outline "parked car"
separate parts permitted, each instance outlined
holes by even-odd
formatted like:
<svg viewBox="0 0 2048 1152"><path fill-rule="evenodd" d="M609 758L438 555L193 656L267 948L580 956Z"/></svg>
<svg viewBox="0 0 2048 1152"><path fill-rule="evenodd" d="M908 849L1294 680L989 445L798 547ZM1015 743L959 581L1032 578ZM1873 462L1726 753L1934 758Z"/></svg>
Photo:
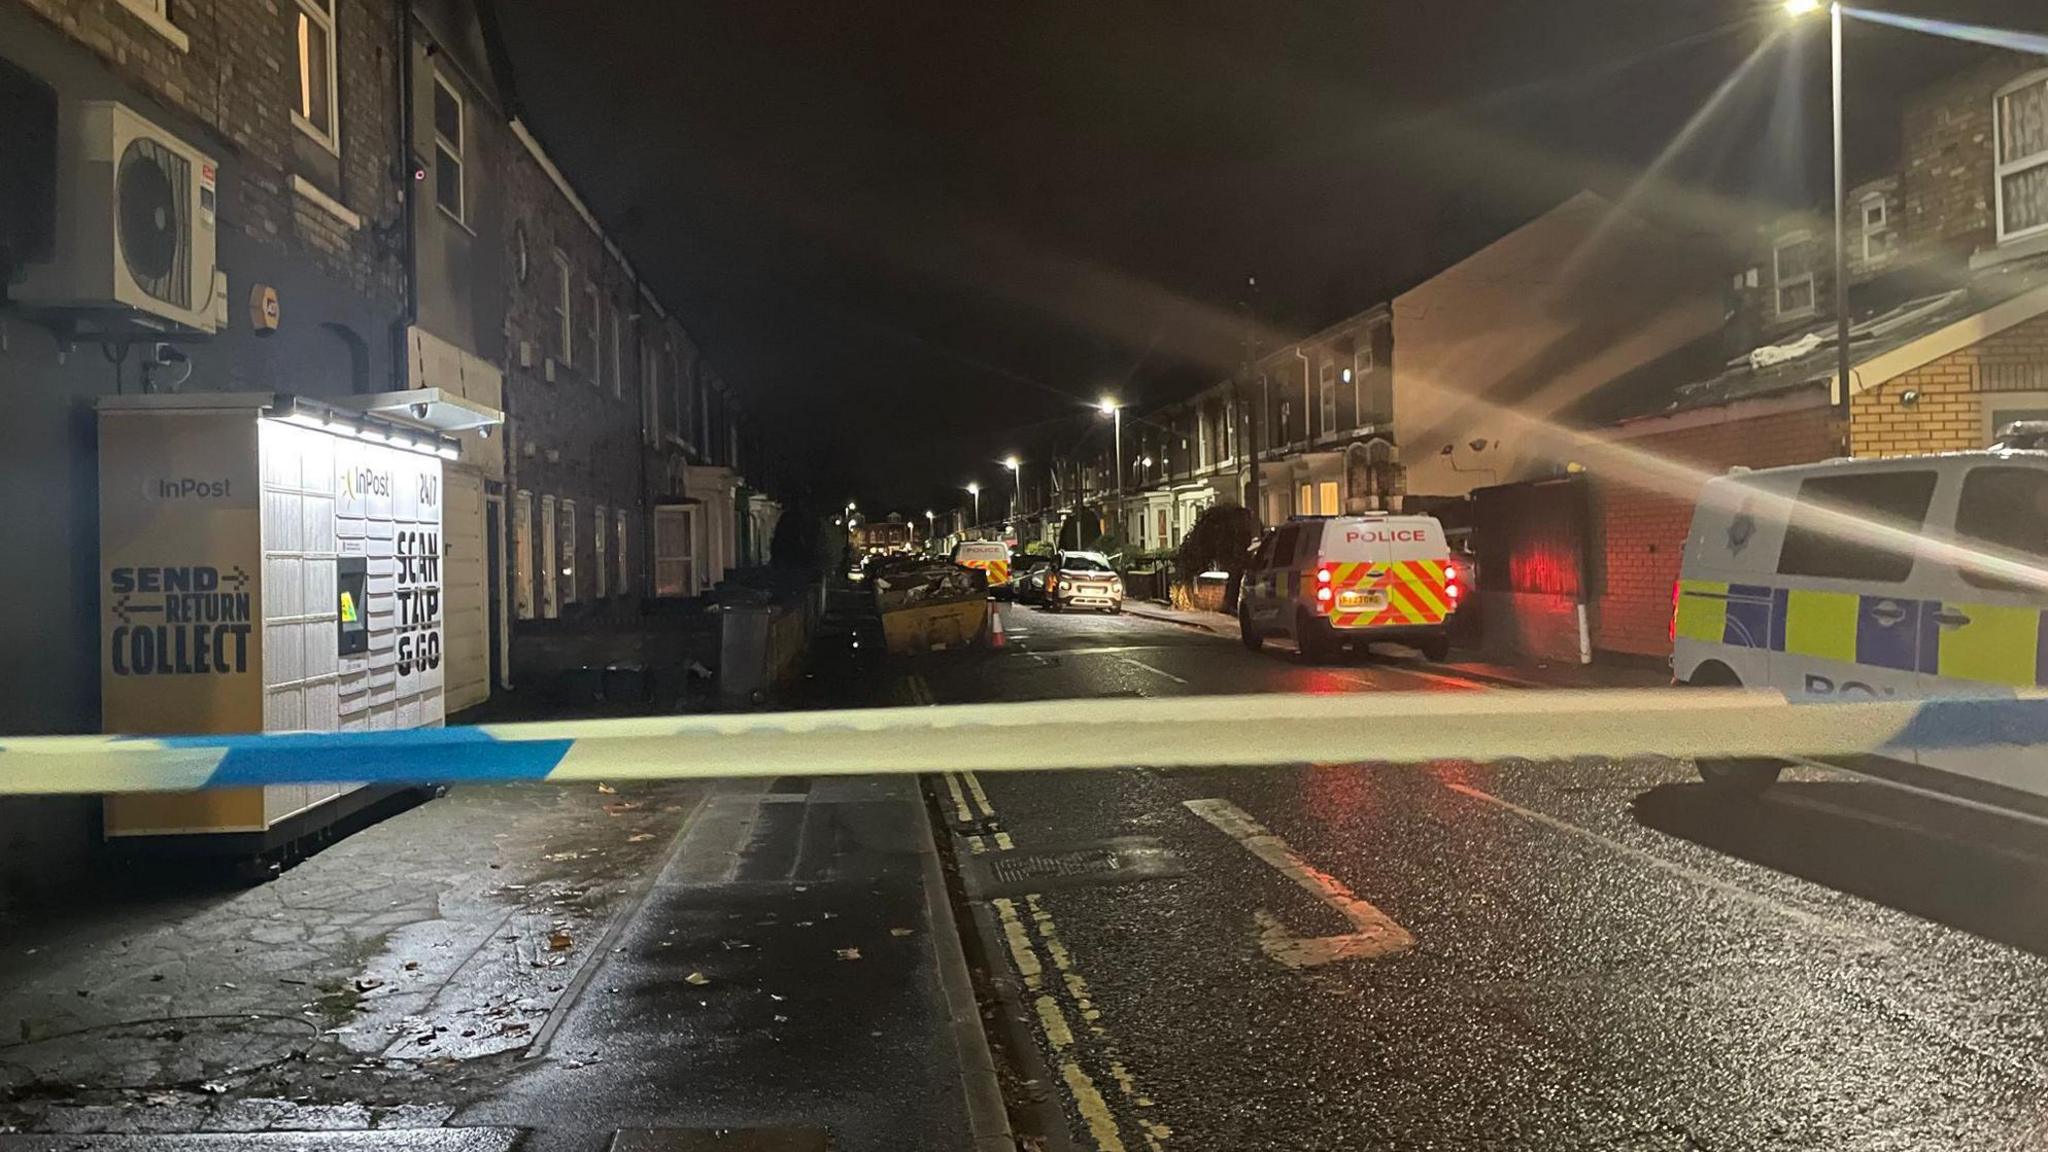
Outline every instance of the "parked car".
<svg viewBox="0 0 2048 1152"><path fill-rule="evenodd" d="M1734 473L1707 481L1698 498L1673 595L1673 676L1679 685L1775 688L1796 699L1875 699L1965 695L1991 696L2033 690L2048 677L2048 574L2048 452L1991 450L1916 457L1847 460ZM1841 765L1898 783L1983 803L2037 811L2048 788L2048 767L2037 744L1921 749L1910 762L1873 754ZM1761 791L1775 781L1785 764L1771 759L1704 759L1697 766L1707 782L1737 792Z"/></svg>
<svg viewBox="0 0 2048 1152"><path fill-rule="evenodd" d="M1107 557L1098 552L1062 551L1055 556L1044 577L1043 599L1046 606L1055 611L1070 607L1099 609L1114 613L1121 612L1125 595L1123 583Z"/></svg>
<svg viewBox="0 0 2048 1152"><path fill-rule="evenodd" d="M1303 659L1318 660L1344 645L1388 641L1414 645L1430 660L1443 661L1449 654L1451 620L1468 586L1466 574L1451 554L1441 523L1431 516L1371 514L1324 517L1296 517L1274 531L1259 546L1240 593L1239 620L1244 645L1257 651L1269 636L1285 635L1294 641Z"/></svg>
<svg viewBox="0 0 2048 1152"><path fill-rule="evenodd" d="M1014 577L1011 583L1013 597L1019 604L1044 604L1047 577L1052 569L1052 559L1045 557L1030 557L1020 563L1021 574Z"/></svg>

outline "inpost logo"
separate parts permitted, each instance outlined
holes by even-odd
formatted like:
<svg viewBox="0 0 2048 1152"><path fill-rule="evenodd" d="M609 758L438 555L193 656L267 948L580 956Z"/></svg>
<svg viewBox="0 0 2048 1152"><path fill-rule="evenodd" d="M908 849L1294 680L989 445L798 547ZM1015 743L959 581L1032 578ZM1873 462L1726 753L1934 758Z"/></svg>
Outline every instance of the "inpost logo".
<svg viewBox="0 0 2048 1152"><path fill-rule="evenodd" d="M341 495L352 500L358 500L370 494L388 497L391 493L392 481L390 473L377 471L366 467L343 469L340 475Z"/></svg>
<svg viewBox="0 0 2048 1152"><path fill-rule="evenodd" d="M225 478L183 477L154 477L145 479L142 483L144 500L149 501L219 500L232 497L231 479Z"/></svg>

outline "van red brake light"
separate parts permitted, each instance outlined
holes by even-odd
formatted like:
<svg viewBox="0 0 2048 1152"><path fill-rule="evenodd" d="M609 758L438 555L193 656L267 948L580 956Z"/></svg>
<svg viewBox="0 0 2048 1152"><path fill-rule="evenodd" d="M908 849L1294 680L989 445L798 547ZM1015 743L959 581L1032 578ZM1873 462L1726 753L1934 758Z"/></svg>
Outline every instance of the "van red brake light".
<svg viewBox="0 0 2048 1152"><path fill-rule="evenodd" d="M1681 585L1679 581L1674 581L1672 587L1672 609L1669 624L1667 639L1669 643L1675 644L1678 615L1681 591Z"/></svg>
<svg viewBox="0 0 2048 1152"><path fill-rule="evenodd" d="M1332 565L1324 564L1317 567L1316 578L1319 584L1327 585L1332 582L1334 574Z"/></svg>

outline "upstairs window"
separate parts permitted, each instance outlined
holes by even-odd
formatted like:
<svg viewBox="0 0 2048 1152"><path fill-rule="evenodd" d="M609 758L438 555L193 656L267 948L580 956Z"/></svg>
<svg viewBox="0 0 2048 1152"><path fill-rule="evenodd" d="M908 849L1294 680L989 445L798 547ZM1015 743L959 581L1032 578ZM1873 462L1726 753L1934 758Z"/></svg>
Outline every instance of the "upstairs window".
<svg viewBox="0 0 2048 1152"><path fill-rule="evenodd" d="M466 223L464 176L464 103L453 86L438 74L434 78L433 108L435 145L435 195L438 206L459 222Z"/></svg>
<svg viewBox="0 0 2048 1152"><path fill-rule="evenodd" d="M296 0L296 56L297 100L293 112L294 124L331 150L338 150L337 109L336 39L333 0Z"/></svg>
<svg viewBox="0 0 2048 1152"><path fill-rule="evenodd" d="M1814 272L1819 256L1817 240L1809 233L1799 232L1782 237L1774 247L1774 258L1777 314L1782 317L1809 315L1815 312L1816 293Z"/></svg>
<svg viewBox="0 0 2048 1152"><path fill-rule="evenodd" d="M1996 178L1998 237L2003 242L2048 232L2048 72L2034 74L2004 89L1995 100L1996 138Z"/></svg>
<svg viewBox="0 0 2048 1152"><path fill-rule="evenodd" d="M1319 430L1322 435L1328 436L1335 430L1337 422L1337 368L1335 364L1327 362L1320 367L1319 382Z"/></svg>
<svg viewBox="0 0 2048 1152"><path fill-rule="evenodd" d="M1874 196L1864 200L1861 205L1862 236L1862 259L1865 264L1880 262L1890 255L1896 244L1896 234L1889 226L1887 201L1881 196Z"/></svg>
<svg viewBox="0 0 2048 1152"><path fill-rule="evenodd" d="M564 366L573 365L573 336L571 270L567 258L559 249L551 254L557 275L556 295L554 310L556 314L555 336L555 357Z"/></svg>

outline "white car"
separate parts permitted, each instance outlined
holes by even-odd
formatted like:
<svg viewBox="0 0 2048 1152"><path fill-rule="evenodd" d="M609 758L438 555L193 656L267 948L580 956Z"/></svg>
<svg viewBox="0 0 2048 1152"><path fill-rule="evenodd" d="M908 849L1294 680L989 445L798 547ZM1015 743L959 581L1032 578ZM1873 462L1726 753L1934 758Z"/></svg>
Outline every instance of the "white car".
<svg viewBox="0 0 2048 1152"><path fill-rule="evenodd" d="M1683 685L1771 687L1802 699L1914 698L1947 695L2002 695L2043 685L2048 667L2048 452L1995 450L1881 460L1861 459L1734 473L1710 480L1702 489L1686 541L1671 623L1674 680ZM1853 766L1894 782L2003 807L2039 810L2048 791L2048 748L2008 746L1927 751L1908 761L1868 756ZM1768 759L1701 762L1708 781L1741 790L1759 790L1774 781L1784 765Z"/></svg>
<svg viewBox="0 0 2048 1152"><path fill-rule="evenodd" d="M1056 554L1050 570L1046 573L1043 594L1046 606L1055 611L1070 607L1099 609L1114 613L1121 612L1124 598L1123 583L1106 556L1096 552L1068 551Z"/></svg>

